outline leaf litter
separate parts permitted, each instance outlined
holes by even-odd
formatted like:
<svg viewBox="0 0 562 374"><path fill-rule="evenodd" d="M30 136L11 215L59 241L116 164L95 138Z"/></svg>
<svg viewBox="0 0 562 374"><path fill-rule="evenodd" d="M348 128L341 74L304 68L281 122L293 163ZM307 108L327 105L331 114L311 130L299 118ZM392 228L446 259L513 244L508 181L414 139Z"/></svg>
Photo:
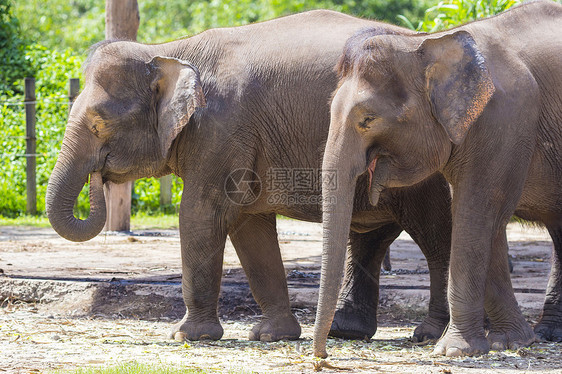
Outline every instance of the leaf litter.
<svg viewBox="0 0 562 374"><path fill-rule="evenodd" d="M110 366L130 361L149 363L161 363L180 367L195 368L208 372L259 373L311 373L321 371L326 373L349 372L357 373L366 372L478 373L488 371L509 373L515 370L538 370L548 373L559 373L562 368L562 354L558 343L537 343L529 348L522 348L516 351L493 352L479 357L447 358L432 355L433 344L419 345L409 339L414 326L381 326L371 342L328 339L329 359L319 360L312 357L312 334L313 326L310 322L303 325L303 338L297 341L265 343L245 340L255 320L245 321L223 322L225 337L218 341L180 342L166 339L171 325L169 321L152 321L128 319L88 318L69 318L65 316L44 315L26 310L25 304L10 310L0 309L0 368L5 372L24 373L98 366Z"/></svg>

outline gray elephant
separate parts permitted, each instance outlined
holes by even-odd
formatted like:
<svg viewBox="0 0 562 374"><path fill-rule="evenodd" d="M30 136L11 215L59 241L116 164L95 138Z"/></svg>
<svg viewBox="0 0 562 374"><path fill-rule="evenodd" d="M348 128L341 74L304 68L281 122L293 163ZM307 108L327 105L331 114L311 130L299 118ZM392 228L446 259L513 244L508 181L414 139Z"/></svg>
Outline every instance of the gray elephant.
<svg viewBox="0 0 562 374"><path fill-rule="evenodd" d="M263 320L251 330L250 339L267 341L299 338L301 329L290 309L286 280L276 233L276 214L317 222L321 220L319 171L329 124L329 98L338 83L334 67L346 39L362 28L376 28L379 32L402 33L400 28L328 11L314 11L242 27L210 30L189 38L159 45L145 45L127 41L103 42L93 48L85 69L86 84L72 108L60 155L49 181L46 200L48 216L53 227L61 236L74 241L88 240L101 232L105 221L105 208L102 184L107 181L119 183L141 177L164 175L173 172L184 180L184 188L179 216L182 262L182 291L187 310L186 317L173 328L172 336L178 339L220 339L223 333L217 314L225 240L229 235L247 275L252 292L263 313ZM430 267L432 288L429 315L414 333L418 340L440 336L449 318L445 292L450 244L450 196L444 177L437 176L409 189L393 191L381 198L384 202L374 209L366 199L358 199L351 239L353 258L332 334L350 337L372 336L375 332L380 264L387 247L403 229L409 232L424 252ZM86 221L77 220L72 213L74 201L90 175L90 215ZM331 183L335 184L340 176L332 175Z"/></svg>
<svg viewBox="0 0 562 374"><path fill-rule="evenodd" d="M336 191L324 190L324 251L320 301L315 330L315 355L326 356L325 341L339 286L335 280L342 271L348 225L351 219L353 191L358 175L364 172L369 176L369 198L376 205L383 190L415 184L436 172L442 172L453 188L453 225L448 296L451 316L449 326L435 348L436 353L450 356L478 354L488 351L530 345L535 339L535 334L522 315L514 296L507 264L506 225L513 214L545 225L553 238L555 249L543 313L535 331L540 338L558 341L562 340L562 219L562 17L562 6L549 1L526 4L497 16L431 35L381 35L375 30L358 33L348 41L338 65L341 80L331 106L331 123L322 168L337 171L342 177ZM491 327L486 337L483 325L485 312L490 319Z"/></svg>

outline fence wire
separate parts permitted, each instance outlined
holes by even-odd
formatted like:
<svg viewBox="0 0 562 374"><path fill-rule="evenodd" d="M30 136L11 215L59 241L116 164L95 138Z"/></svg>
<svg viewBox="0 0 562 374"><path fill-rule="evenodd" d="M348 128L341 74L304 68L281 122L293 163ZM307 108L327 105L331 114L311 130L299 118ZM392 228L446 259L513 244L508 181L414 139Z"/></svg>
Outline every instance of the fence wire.
<svg viewBox="0 0 562 374"><path fill-rule="evenodd" d="M27 104L33 104L48 103L58 105L69 105L71 104L70 100L70 96L64 96L59 99L44 99L32 101L22 101L14 102L8 101L0 102L0 105L5 106L23 106Z"/></svg>
<svg viewBox="0 0 562 374"><path fill-rule="evenodd" d="M19 107L23 110L26 104L45 104L63 106L68 106L72 104L71 97L69 96L59 96L61 97L46 99L37 99L33 101L6 101L0 102L0 107ZM28 157L32 156L37 157L43 157L58 156L59 152L58 147L52 146L48 152L29 154L0 153L3 158L14 159L12 158ZM35 139L44 144L46 143L50 143L54 145L59 145L61 141L60 139L40 139L37 135ZM5 138L14 139L20 139L27 140L29 136L23 135L19 136L5 136ZM25 126L25 121L19 125ZM1 115L0 117L0 121L4 121ZM24 144L23 148L25 148Z"/></svg>

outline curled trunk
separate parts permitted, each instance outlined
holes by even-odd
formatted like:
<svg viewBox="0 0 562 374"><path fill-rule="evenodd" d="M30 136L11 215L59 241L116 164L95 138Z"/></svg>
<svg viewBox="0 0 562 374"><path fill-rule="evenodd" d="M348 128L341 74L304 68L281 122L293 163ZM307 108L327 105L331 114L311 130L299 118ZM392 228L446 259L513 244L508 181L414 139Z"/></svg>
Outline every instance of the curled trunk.
<svg viewBox="0 0 562 374"><path fill-rule="evenodd" d="M81 220L76 218L73 213L74 204L77 198L88 178L88 170L82 173L76 172L76 168L69 167L58 160L49 180L46 197L46 209L49 220L54 230L60 235L66 239L77 242L85 241L91 239L100 233L105 225L106 217L106 208L103 187L102 177L100 172L91 173L89 199L90 197L90 212L89 217L85 220Z"/></svg>

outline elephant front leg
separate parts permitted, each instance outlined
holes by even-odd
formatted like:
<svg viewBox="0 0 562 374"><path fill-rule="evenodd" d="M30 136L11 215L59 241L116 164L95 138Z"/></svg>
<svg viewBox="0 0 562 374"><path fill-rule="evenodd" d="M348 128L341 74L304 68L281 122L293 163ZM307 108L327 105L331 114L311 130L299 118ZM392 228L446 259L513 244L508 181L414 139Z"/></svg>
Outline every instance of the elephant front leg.
<svg viewBox="0 0 562 374"><path fill-rule="evenodd" d="M183 207L192 204L186 204L182 203L182 209L180 213L180 237L182 249L182 292L187 311L183 319L172 328L171 337L177 340L219 340L223 334L223 329L219 321L217 308L221 281L224 250L226 239L226 229L222 228L220 223L210 219L205 219L205 215L200 213L198 217L194 217L194 209L186 213ZM207 217L215 217L212 213Z"/></svg>
<svg viewBox="0 0 562 374"><path fill-rule="evenodd" d="M538 339L546 341L562 342L562 228L558 227L553 228L549 227L549 232L553 240L554 246L551 263L551 270L546 293L544 305L540 320L534 329Z"/></svg>
<svg viewBox="0 0 562 374"><path fill-rule="evenodd" d="M229 234L248 279L253 296L263 312L262 321L253 327L249 335L249 340L271 341L299 339L301 332L301 327L292 313L291 313L285 272L282 261L276 230L275 214L268 215L242 215L231 229Z"/></svg>
<svg viewBox="0 0 562 374"><path fill-rule="evenodd" d="M510 213L506 210L507 214L503 224L498 224L495 229L488 222L494 222L492 217L482 214L478 217L474 216L454 216L448 297L450 305L451 318L446 332L436 345L434 353L451 356L474 355L488 353L491 344L494 349L529 345L534 339L534 335L520 312L511 287L507 261L507 247L505 241L505 226ZM488 314L493 327L486 338L483 322L485 314L484 309ZM489 209L492 212L500 210ZM464 212L471 212L468 208Z"/></svg>
<svg viewBox="0 0 562 374"><path fill-rule="evenodd" d="M367 233L350 232L350 246L345 279L332 325L329 334L330 336L348 339L369 339L374 335L377 329L377 310L379 298L379 280L381 264L389 246L398 236L403 229L397 224L393 223Z"/></svg>
<svg viewBox="0 0 562 374"><path fill-rule="evenodd" d="M491 323L491 327L488 336L488 340L492 350L516 349L523 346L527 346L535 341L535 335L531 328L522 315L513 291L507 258L508 248L505 227L503 227L495 238L492 248L492 256L488 273L485 298L485 309Z"/></svg>

